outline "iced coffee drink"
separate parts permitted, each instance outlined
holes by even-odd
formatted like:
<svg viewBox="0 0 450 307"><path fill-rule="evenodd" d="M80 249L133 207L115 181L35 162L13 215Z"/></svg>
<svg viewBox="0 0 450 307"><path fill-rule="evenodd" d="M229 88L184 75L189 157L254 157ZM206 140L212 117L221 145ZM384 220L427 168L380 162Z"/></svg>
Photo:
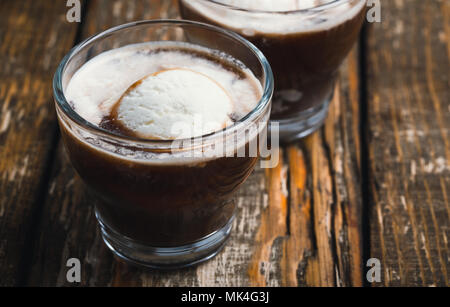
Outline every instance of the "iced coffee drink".
<svg viewBox="0 0 450 307"><path fill-rule="evenodd" d="M304 136L316 130L324 121L333 92L335 80L340 65L356 41L365 16L366 0L179 0L180 11L183 18L214 24L234 31L248 39L264 52L272 67L275 78L275 91L271 119L279 122L282 136L286 141Z"/></svg>

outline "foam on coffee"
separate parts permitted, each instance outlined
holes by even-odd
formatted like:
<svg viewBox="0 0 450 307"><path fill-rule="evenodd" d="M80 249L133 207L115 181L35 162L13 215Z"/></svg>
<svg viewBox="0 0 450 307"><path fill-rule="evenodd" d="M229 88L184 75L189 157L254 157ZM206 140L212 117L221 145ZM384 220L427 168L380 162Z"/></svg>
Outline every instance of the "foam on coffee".
<svg viewBox="0 0 450 307"><path fill-rule="evenodd" d="M208 49L187 43L163 42L154 42L130 45L105 52L93 58L76 72L65 89L65 95L75 111L82 117L97 126L116 109L116 117L129 129L133 131L140 137L163 139L197 136L224 128L249 113L256 106L262 95L262 89L259 82L249 69L228 56ZM173 131L171 126L177 122L192 124L198 120L200 116L206 124L180 134ZM238 71L228 69L219 63L201 56L201 54L209 54L240 67Z"/></svg>
<svg viewBox="0 0 450 307"><path fill-rule="evenodd" d="M200 14L218 23L227 28L230 28L247 36L251 36L258 33L273 34L280 34L296 33L308 31L324 31L343 23L348 20L354 18L361 10L365 4L365 1L355 0L344 3L339 3L334 0L217 0L219 3L241 9L251 10L251 12L227 9L205 0L181 0L185 6L189 6ZM320 11L322 5L327 5L326 10L322 11L319 18L311 11L300 11L307 9L314 8L317 12Z"/></svg>
<svg viewBox="0 0 450 307"><path fill-rule="evenodd" d="M298 10L310 8L318 5L322 3L330 2L330 0L218 0L218 2L228 5L245 9L266 11L277 12L282 12Z"/></svg>

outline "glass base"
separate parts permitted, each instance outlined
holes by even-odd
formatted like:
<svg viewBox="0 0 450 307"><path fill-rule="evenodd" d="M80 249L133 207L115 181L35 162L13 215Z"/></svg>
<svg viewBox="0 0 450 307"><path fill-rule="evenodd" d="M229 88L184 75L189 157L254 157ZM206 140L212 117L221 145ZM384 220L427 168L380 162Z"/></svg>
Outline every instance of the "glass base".
<svg viewBox="0 0 450 307"><path fill-rule="evenodd" d="M279 135L280 141L285 142L291 142L304 137L308 136L314 132L322 126L328 114L329 107L332 97L320 105L309 109L291 118L279 120L272 120L272 122L277 122L279 125Z"/></svg>
<svg viewBox="0 0 450 307"><path fill-rule="evenodd" d="M110 250L118 257L133 265L155 269L176 269L191 266L209 260L219 253L225 245L230 235L235 215L232 216L225 226L211 234L191 244L175 247L158 247L150 246L137 242L118 233L105 224L96 211L96 216L99 223L103 240Z"/></svg>

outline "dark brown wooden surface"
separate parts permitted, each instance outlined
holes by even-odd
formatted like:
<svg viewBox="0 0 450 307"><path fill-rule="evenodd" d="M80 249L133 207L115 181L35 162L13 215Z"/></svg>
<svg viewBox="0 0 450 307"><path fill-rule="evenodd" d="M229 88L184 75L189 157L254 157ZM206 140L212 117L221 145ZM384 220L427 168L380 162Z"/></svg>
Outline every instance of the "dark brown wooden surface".
<svg viewBox="0 0 450 307"><path fill-rule="evenodd" d="M449 77L450 57L450 1L384 1L384 21L370 28L368 35L367 62L368 115L369 191L372 200L371 213L371 234L370 238L371 256L382 259L383 272L382 285L417 285L426 286L449 285L449 267L450 209L448 199L450 188L450 81Z"/></svg>
<svg viewBox="0 0 450 307"><path fill-rule="evenodd" d="M448 285L448 254L450 178L449 155L449 67L450 47L449 2L429 0L382 1L383 21L379 24L371 24L343 66L335 97L325 126L316 133L298 143L281 147L279 167L269 170L257 169L237 194L238 214L231 239L223 252L210 261L193 268L167 272L149 271L131 267L115 259L103 243L82 183L75 174L59 140L51 96L51 77L59 61L76 41L115 25L134 20L178 17L176 0L88 0L82 23L67 23L65 1L58 5L46 0L24 1L3 0L0 4L0 60L4 63L0 75L0 285L20 285L71 286L66 280L68 258L80 258L82 265L82 285L97 286L360 286L365 283L365 263L369 257L380 258L382 265L382 283L373 285Z"/></svg>
<svg viewBox="0 0 450 307"><path fill-rule="evenodd" d="M0 1L0 175L0 285L10 285L18 283L24 276L30 250L30 241L33 236L34 226L42 212L43 193L46 188L50 160L56 135L56 120L52 100L51 81L58 62L73 45L78 25L67 23L65 19L66 9L64 5L52 5L50 1L43 0L31 1Z"/></svg>

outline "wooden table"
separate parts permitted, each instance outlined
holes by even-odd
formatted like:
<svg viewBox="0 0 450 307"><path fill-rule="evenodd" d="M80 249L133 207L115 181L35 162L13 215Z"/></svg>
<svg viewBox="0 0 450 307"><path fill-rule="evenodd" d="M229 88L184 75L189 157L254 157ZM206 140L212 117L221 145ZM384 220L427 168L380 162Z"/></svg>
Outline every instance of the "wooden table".
<svg viewBox="0 0 450 307"><path fill-rule="evenodd" d="M1 0L0 8L0 285L24 285L69 286L66 277L68 258L79 258L82 265L82 285L103 286L249 286L449 286L450 192L450 85L449 81L450 41L450 0L382 0L382 22L367 25L358 44L345 63L326 125L318 133L281 150L281 162L277 168L268 170L257 169L238 194L239 215L229 244L216 258L197 267L169 272L144 271L115 260L100 238L92 207L87 202L82 184L75 174L62 147L53 106L51 80L58 63L73 45L86 37L115 25L135 20L178 17L175 0L85 0L81 23L67 23L65 1L36 0L32 1ZM378 258L381 263L381 282L369 284L364 276L368 258Z"/></svg>

